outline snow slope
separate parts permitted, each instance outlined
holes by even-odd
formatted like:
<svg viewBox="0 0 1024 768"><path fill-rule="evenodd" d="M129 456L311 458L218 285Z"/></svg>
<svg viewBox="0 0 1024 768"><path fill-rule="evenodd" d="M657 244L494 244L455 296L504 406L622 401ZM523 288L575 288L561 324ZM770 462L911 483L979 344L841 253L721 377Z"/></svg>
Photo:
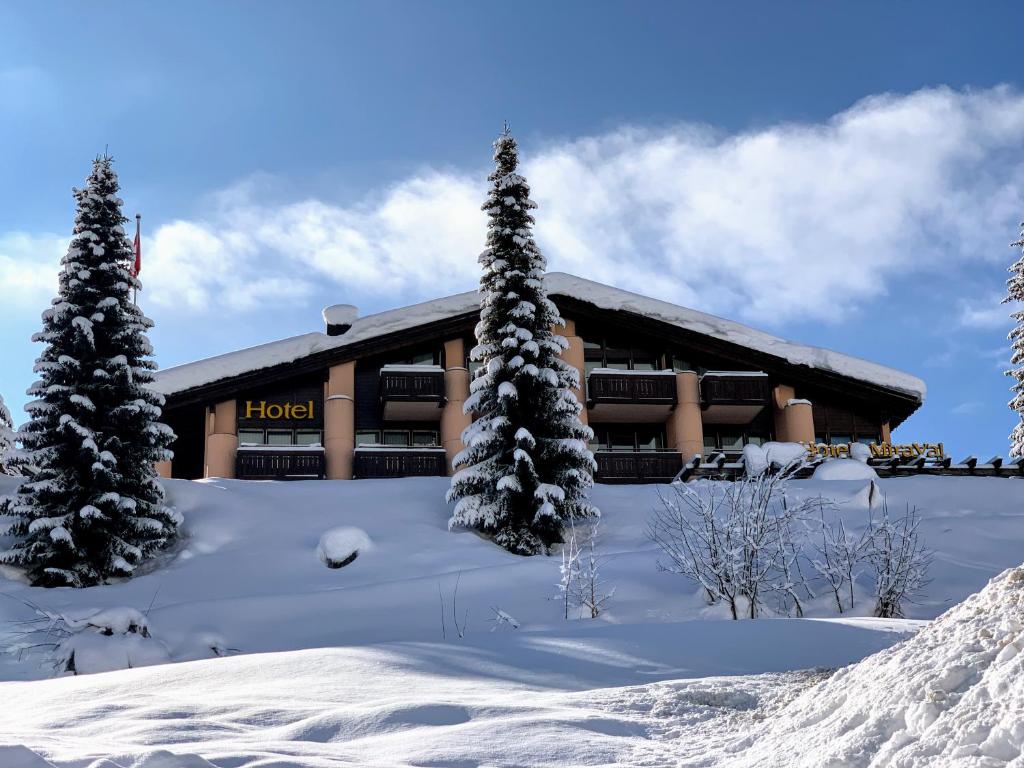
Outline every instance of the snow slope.
<svg viewBox="0 0 1024 768"><path fill-rule="evenodd" d="M593 495L602 511L607 578L617 589L608 614L597 620L565 620L554 596L559 558L518 558L467 532L448 533L443 477L383 481L275 483L169 481L170 497L184 515L188 538L152 570L130 581L86 590L37 590L0 576L0 622L29 618L22 598L64 613L127 606L145 612L152 638L176 664L30 682L50 674L39 660L0 659L0 678L27 681L0 683L0 744L26 745L30 751L0 751L0 764L67 768L222 766L718 765L746 754L766 754L818 721L814 703L801 704L810 715L767 729L762 741L736 741L759 733L771 715L824 676L795 670L845 665L887 648L920 626L914 622L832 617L827 599L811 606L812 619L721 620L681 578L660 572L643 527L658 487L598 486ZM878 481L894 511L911 502L924 512L924 537L937 554L928 593L911 615L929 619L984 585L996 572L1019 563L1024 547L1023 483L1011 479L918 478ZM317 554L322 534L340 528L363 533L372 544L341 569L328 569ZM841 500L852 527L864 516L865 481L801 481L799 492ZM508 612L522 624L518 631L492 627L492 606ZM876 730L898 734L899 711L896 703ZM886 668L925 669L897 656ZM836 766L869 766L846 755ZM873 673L849 679L865 689ZM895 697L900 679L885 678ZM12 489L14 481L0 480L0 493ZM1020 677L994 684L1021 686ZM857 710L842 722L857 723Z"/></svg>

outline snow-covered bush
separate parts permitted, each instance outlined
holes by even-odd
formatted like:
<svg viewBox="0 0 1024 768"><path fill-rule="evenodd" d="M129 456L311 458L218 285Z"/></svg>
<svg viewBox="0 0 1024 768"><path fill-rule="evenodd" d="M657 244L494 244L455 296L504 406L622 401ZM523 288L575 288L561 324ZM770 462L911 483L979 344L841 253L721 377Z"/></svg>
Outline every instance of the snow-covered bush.
<svg viewBox="0 0 1024 768"><path fill-rule="evenodd" d="M848 530L836 505L819 498L817 502L819 514L812 539L813 552L808 556L813 570L833 594L838 612L843 613L845 609L852 610L855 602L854 589L856 578L870 551L872 532L870 525L865 528L860 535L854 535ZM848 602L844 608L844 597Z"/></svg>
<svg viewBox="0 0 1024 768"><path fill-rule="evenodd" d="M109 157L97 157L85 188L75 190L77 209L73 235L60 272L58 295L43 315L43 329L33 339L46 345L34 367L40 378L28 391L35 399L26 406L30 418L19 434L26 464L33 467L32 476L0 508L14 520L5 532L16 540L12 548L0 553L0 561L24 568L29 579L36 585L84 587L131 575L139 564L175 538L180 516L165 505L163 489L156 477L155 462L171 458L172 431L159 421L163 399L148 389L155 367L147 332L152 325L131 299L138 282L129 269L134 254L124 232L118 181Z"/></svg>
<svg viewBox="0 0 1024 768"><path fill-rule="evenodd" d="M341 568L353 562L361 552L371 549L372 543L366 532L361 529L353 527L339 527L327 531L320 537L317 548L317 557L329 568L334 569Z"/></svg>
<svg viewBox="0 0 1024 768"><path fill-rule="evenodd" d="M34 613L34 619L18 623L13 642L7 650L23 655L34 652L43 652L45 664L51 665L56 674L88 674L165 663L171 660L167 648L153 637L145 614L131 607L119 607L71 612L56 612L47 610L34 603L25 603Z"/></svg>
<svg viewBox="0 0 1024 768"><path fill-rule="evenodd" d="M582 407L572 390L579 387L579 372L559 357L568 342L551 329L565 324L558 310L546 295L544 280L546 262L532 236L534 207L526 180L517 173L518 149L507 129L495 142L495 170L488 176L492 184L484 209L489 217L487 247L478 258L484 270L480 283L481 309L472 359L481 362L464 408L478 417L462 434L465 449L454 458L456 469L447 498L456 503L449 525L474 528L493 536L496 543L514 553L530 556L562 541L566 521L597 515L587 496L597 464L587 446L594 433L578 418Z"/></svg>
<svg viewBox="0 0 1024 768"><path fill-rule="evenodd" d="M916 507L907 507L905 514L897 518L890 518L887 504L883 498L880 517L872 522L867 557L875 576L875 615L884 618L903 618L904 602L912 601L930 581L927 574L934 554L925 547L919 530L921 519Z"/></svg>
<svg viewBox="0 0 1024 768"><path fill-rule="evenodd" d="M566 541L562 549L561 577L558 585L559 600L563 602L565 619L569 619L570 611L576 609L595 619L603 612L614 595L615 587L609 587L601 572L606 558L597 549L600 522L596 522L583 532L570 522Z"/></svg>
<svg viewBox="0 0 1024 768"><path fill-rule="evenodd" d="M741 613L753 619L762 611L765 599L774 592L785 604L792 603L797 613L802 614L801 595L812 597L802 573L802 528L799 524L810 512L812 501L794 502L787 497L786 486L799 464L787 470L744 477L732 482L702 480L694 483L676 483L663 493L648 522L648 534L666 557L658 562L658 568L685 576L695 582L703 589L711 603L722 602L728 606L732 618L737 619Z"/></svg>

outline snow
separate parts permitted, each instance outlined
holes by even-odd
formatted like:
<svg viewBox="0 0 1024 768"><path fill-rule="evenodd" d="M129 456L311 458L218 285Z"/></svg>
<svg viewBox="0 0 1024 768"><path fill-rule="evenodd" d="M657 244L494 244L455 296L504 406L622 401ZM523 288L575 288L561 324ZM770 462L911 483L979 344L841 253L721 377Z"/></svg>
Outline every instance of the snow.
<svg viewBox="0 0 1024 768"><path fill-rule="evenodd" d="M359 313L358 307L350 304L336 304L322 309L322 316L326 325L331 326L338 326L351 325L358 319Z"/></svg>
<svg viewBox="0 0 1024 768"><path fill-rule="evenodd" d="M857 459L843 458L834 458L825 461L815 468L812 479L821 481L854 480L877 480L878 476L874 469Z"/></svg>
<svg viewBox="0 0 1024 768"><path fill-rule="evenodd" d="M1010 585L923 630L913 642L886 650L923 626L920 621L870 619L870 585L859 581L857 611L837 618L825 597L806 606L810 618L728 621L682 578L656 571L657 554L643 528L663 486L595 486L592 499L603 510L599 551L607 557L601 574L617 592L606 613L597 619L564 621L555 594L561 558L513 556L471 532L447 530L446 477L397 480L280 482L166 481L170 501L184 514L184 541L134 578L84 590L27 588L10 568L0 568L0 622L27 619L23 598L77 619L90 615L120 629L141 613L151 636L89 633L91 664L134 668L39 681L51 674L40 656L0 658L0 744L25 744L17 759L41 766L124 768L160 766L308 767L348 765L495 766L830 765L840 767L944 765L933 756L970 748L988 755L964 766L1003 766L1020 746L1021 678L1021 603ZM930 620L1020 561L1024 546L1024 482L995 478L912 477L875 480L894 511L909 503L921 509L924 540L936 553L931 582L910 616ZM864 521L864 480L793 482L794 495L835 499L853 534ZM339 529L358 530L374 543L343 569L327 569L314 555L319 539ZM881 656L831 677L829 670L881 652ZM492 631L497 610L521 625ZM453 631L453 614L469 625L461 639ZM10 492L18 480L0 477L0 493ZM156 660L161 648L172 663L135 668ZM831 752L817 763L811 747ZM441 637L442 598L448 635Z"/></svg>
<svg viewBox="0 0 1024 768"><path fill-rule="evenodd" d="M355 559L360 553L364 553L372 547L371 539L362 529L351 527L338 527L325 532L320 538L317 548L317 555L320 561L330 568L339 568Z"/></svg>
<svg viewBox="0 0 1024 768"><path fill-rule="evenodd" d="M551 297L565 296L587 302L603 309L629 312L761 352L792 364L824 370L908 394L923 402L926 391L924 382L917 377L885 366L829 350L795 343L732 321L564 273L552 272L545 275L545 285ZM479 310L479 295L476 290L354 319L351 328L341 335L329 336L323 333L310 333L158 371L151 388L165 396L269 367L290 363L320 352L337 350L376 338Z"/></svg>

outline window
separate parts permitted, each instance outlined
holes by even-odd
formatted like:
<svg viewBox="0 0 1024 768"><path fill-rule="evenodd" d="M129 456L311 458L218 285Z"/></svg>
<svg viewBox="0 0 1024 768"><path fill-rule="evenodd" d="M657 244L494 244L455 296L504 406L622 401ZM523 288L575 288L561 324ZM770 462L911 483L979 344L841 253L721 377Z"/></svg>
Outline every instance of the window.
<svg viewBox="0 0 1024 768"><path fill-rule="evenodd" d="M596 368L606 368L618 370L630 370L647 371L660 370L662 366L662 354L648 349L641 349L630 346L622 341L603 339L583 341L584 353L585 371L588 376Z"/></svg>
<svg viewBox="0 0 1024 768"><path fill-rule="evenodd" d="M383 444L389 446L407 447L409 444L409 435L408 431L388 430L383 431Z"/></svg>
<svg viewBox="0 0 1024 768"><path fill-rule="evenodd" d="M357 446L362 445L374 445L379 444L380 438L379 433L374 430L362 430L356 432L355 439L355 443Z"/></svg>
<svg viewBox="0 0 1024 768"><path fill-rule="evenodd" d="M240 445L264 445L264 434L263 430L238 430L238 441Z"/></svg>
<svg viewBox="0 0 1024 768"><path fill-rule="evenodd" d="M267 430L266 444L280 446L293 444L293 436L291 430Z"/></svg>
<svg viewBox="0 0 1024 768"><path fill-rule="evenodd" d="M390 364L397 365L434 365L438 364L439 356L436 351L427 351L410 355L404 358L390 361Z"/></svg>
<svg viewBox="0 0 1024 768"><path fill-rule="evenodd" d="M663 428L644 425L635 427L628 425L619 425L609 428L596 427L594 439L588 444L591 451L633 452L640 451L655 451L664 449L665 439Z"/></svg>
<svg viewBox="0 0 1024 768"><path fill-rule="evenodd" d="M412 445L418 447L437 447L439 442L438 433L433 431L413 431L412 436Z"/></svg>
<svg viewBox="0 0 1024 768"><path fill-rule="evenodd" d="M319 430L297 430L295 437L295 445L313 446L321 445L321 434Z"/></svg>

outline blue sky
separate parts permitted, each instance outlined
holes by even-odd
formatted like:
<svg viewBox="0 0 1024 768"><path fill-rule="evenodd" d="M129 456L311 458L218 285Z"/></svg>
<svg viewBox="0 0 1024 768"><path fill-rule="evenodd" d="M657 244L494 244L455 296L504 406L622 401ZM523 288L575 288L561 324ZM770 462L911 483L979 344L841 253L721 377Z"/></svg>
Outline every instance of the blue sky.
<svg viewBox="0 0 1024 768"><path fill-rule="evenodd" d="M1007 410L1005 309L997 306L1019 221L1024 215L1024 90L1019 43L1024 7L1017 3L455 3L232 2L159 4L54 2L0 6L0 250L0 391L19 412L37 351L28 340L48 299L73 215L70 188L86 176L90 159L107 145L116 158L128 214L143 213L146 238L143 305L158 325L152 337L163 366L319 328L322 305L345 301L366 313L473 287L484 225L479 211L493 138L505 118L512 122L538 203L538 237L553 267L724 315L793 339L836 349L914 372L930 386L925 406L895 434L900 440L944 440L955 453L1004 454L1014 417Z"/></svg>

